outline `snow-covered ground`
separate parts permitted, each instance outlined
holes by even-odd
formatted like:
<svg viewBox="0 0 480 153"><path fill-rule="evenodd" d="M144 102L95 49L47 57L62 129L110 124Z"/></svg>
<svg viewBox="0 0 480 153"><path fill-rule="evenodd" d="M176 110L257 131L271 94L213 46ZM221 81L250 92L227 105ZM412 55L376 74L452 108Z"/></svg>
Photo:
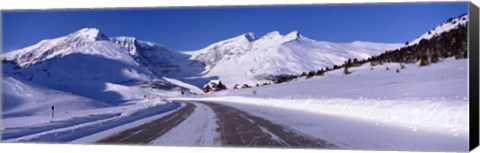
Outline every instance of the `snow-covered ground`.
<svg viewBox="0 0 480 153"><path fill-rule="evenodd" d="M110 104L105 103L97 101L83 97L74 95L60 91L49 89L45 87L4 75L2 78L2 118L6 118L18 116L43 115L47 115L50 114L50 107L54 104L57 108L57 110L63 110L63 112L70 111L91 109L95 108L99 108L111 106Z"/></svg>
<svg viewBox="0 0 480 153"><path fill-rule="evenodd" d="M399 64L392 63L376 66L372 70L369 64L349 69L352 73L348 75L343 75L343 69L331 72L324 76L308 79L300 78L289 83L247 89L223 91L211 94L203 98L193 98L196 100L213 101L240 108L253 114L261 116L291 127L310 135L327 140L345 148L360 149L391 150L444 151L464 151L468 149L469 120L468 116L469 108L467 86L468 60L456 60L449 58L440 63L421 68L416 64L406 64L406 69L401 69ZM389 67L388 72L385 67ZM396 72L397 67L400 72ZM182 98L187 100L192 98Z"/></svg>
<svg viewBox="0 0 480 153"><path fill-rule="evenodd" d="M173 103L160 102L153 104L145 103L103 108L78 111L65 112L61 111L57 112L54 119L49 115L38 115L18 117L2 118L2 140L8 142L12 141L55 142L93 143L94 142L112 135L118 132L146 123L166 114L183 106L179 103Z"/></svg>
<svg viewBox="0 0 480 153"><path fill-rule="evenodd" d="M7 141L61 142L67 142L90 143L115 133L147 122L157 118L161 116L182 106L178 103L168 103L164 97L169 97L179 95L178 92L172 91L143 88L136 86L128 86L110 83L105 83L104 93L113 92L123 95L120 102L114 103L109 103L96 99L92 99L72 93L53 89L28 81L14 78L6 74L2 78L2 140ZM105 96L97 91L86 89L80 90L90 94L97 94ZM54 116L52 119L51 108L54 105ZM84 82L83 86L88 86L88 82Z"/></svg>

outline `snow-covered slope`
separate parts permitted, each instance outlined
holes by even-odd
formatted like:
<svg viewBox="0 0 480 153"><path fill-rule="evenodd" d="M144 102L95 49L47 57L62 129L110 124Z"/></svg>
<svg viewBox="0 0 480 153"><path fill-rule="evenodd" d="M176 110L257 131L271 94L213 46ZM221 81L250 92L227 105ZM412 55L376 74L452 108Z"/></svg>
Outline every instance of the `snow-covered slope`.
<svg viewBox="0 0 480 153"><path fill-rule="evenodd" d="M387 50L399 48L403 44L391 44L367 42L356 41L351 43L336 43L313 40L301 35L297 30L282 36L277 30L258 38L252 33L248 33L223 41L213 44L206 48L196 51L185 53L192 56L190 59L205 62L206 66L206 71L202 74L207 77L218 77L231 87L236 83L247 83L256 82L272 75L293 74L298 74L302 72L309 71L340 64L351 58L364 59L381 53Z"/></svg>
<svg viewBox="0 0 480 153"><path fill-rule="evenodd" d="M153 72L157 74L163 74L172 71L179 71L177 66L175 62L175 53L171 51L163 45L156 43L144 41L140 41L133 37L114 37L110 40L121 46L128 51L131 56L143 66L147 67L149 69Z"/></svg>
<svg viewBox="0 0 480 153"><path fill-rule="evenodd" d="M69 54L74 51L75 48L79 48L83 46L88 42L99 41L108 41L109 39L97 29L93 28L84 28L68 35L62 37L51 39L42 40L42 41L32 46L27 47L22 49L10 52L2 55L2 60L7 60L16 62L19 66L24 67L52 58L56 56Z"/></svg>
<svg viewBox="0 0 480 153"><path fill-rule="evenodd" d="M272 100L264 100L270 101L272 105L290 108L300 108L323 113L366 119L381 122L414 128L419 128L423 130L439 131L443 132L468 134L468 103L467 60L457 60L450 58L443 62L426 67L418 67L418 63L412 64L406 64L406 69L401 69L399 64L391 63L371 68L369 64L358 67L351 68L352 74L344 75L342 70L331 71L325 76L316 77L309 79L301 79L287 83L256 88L222 92L213 94L212 96L245 96L266 99L281 99L289 102L276 102ZM257 91L256 96L251 95L253 90ZM260 102L259 104L265 104L268 102ZM289 103L287 107L281 105ZM394 70L399 69L399 74Z"/></svg>
<svg viewBox="0 0 480 153"><path fill-rule="evenodd" d="M175 87L175 85L169 83L151 71L149 66L157 66L162 62L171 59L163 55L168 53L160 52L163 48L159 45L151 43L143 42L134 43L136 48L129 48L127 38L117 41L121 38L111 40L103 34L98 29L90 28L85 28L66 36L49 40L45 40L33 46L8 53L2 55L3 67L3 73L7 74L12 77L32 82L48 88L61 91L96 100L116 104L126 102L130 99L140 98L143 97L142 89L137 85L153 82L164 85L166 89Z"/></svg>
<svg viewBox="0 0 480 153"><path fill-rule="evenodd" d="M439 25L432 29L410 42L409 41L409 45L414 45L418 43L423 39L427 39L426 40L430 39L434 36L439 35L445 32L447 32L455 28L459 25L464 25L468 23L469 18L468 14L464 14L455 18L452 18L445 22Z"/></svg>
<svg viewBox="0 0 480 153"><path fill-rule="evenodd" d="M217 63L223 59L228 59L232 58L236 56L241 56L249 50L249 44L258 38L252 33L246 33L236 37L221 41L213 44L203 49L197 51L189 52L183 52L192 56L191 59L192 59L204 62L207 71L214 67Z"/></svg>
<svg viewBox="0 0 480 153"><path fill-rule="evenodd" d="M73 94L47 88L30 82L20 80L9 76L3 75L2 78L2 117L7 118L11 116L19 116L42 115L49 115L50 111L50 106L54 105L58 108L56 109L73 111L78 110L83 110L110 106L111 105L90 99L74 95Z"/></svg>
<svg viewBox="0 0 480 153"><path fill-rule="evenodd" d="M131 80L137 80L148 81L152 75L151 71L139 65L128 53L128 52L116 44L109 41L91 41L89 42L82 42L82 46L66 50L58 51L39 58L24 58L28 55L39 55L36 53L44 51L42 50L34 50L27 52L22 52L25 50L16 51L2 56L6 59L18 63L16 64L22 67L9 68L9 64L5 64L4 73L13 73L16 75L21 76L25 79L33 81L43 81L43 79L58 81L98 81L119 82Z"/></svg>

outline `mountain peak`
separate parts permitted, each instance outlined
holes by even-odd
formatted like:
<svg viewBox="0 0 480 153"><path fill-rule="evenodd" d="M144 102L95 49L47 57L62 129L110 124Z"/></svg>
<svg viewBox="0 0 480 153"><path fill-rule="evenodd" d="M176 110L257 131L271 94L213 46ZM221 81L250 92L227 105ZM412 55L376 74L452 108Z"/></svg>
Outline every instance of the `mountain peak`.
<svg viewBox="0 0 480 153"><path fill-rule="evenodd" d="M100 31L98 28L88 27L84 28L81 29L77 31L79 32L86 33L92 32L90 33L99 33Z"/></svg>
<svg viewBox="0 0 480 153"><path fill-rule="evenodd" d="M299 31L295 30L291 32L286 35L300 35Z"/></svg>
<svg viewBox="0 0 480 153"><path fill-rule="evenodd" d="M250 42L251 42L257 39L257 35L256 37L255 34L253 32L249 32L242 35L249 41Z"/></svg>
<svg viewBox="0 0 480 153"><path fill-rule="evenodd" d="M299 32L295 30L296 31L293 31L289 33L286 35L284 36L288 39L292 39L290 40L299 39L300 39L304 37L304 36L299 33Z"/></svg>
<svg viewBox="0 0 480 153"><path fill-rule="evenodd" d="M263 37L271 37L282 36L279 31L274 31L270 32L264 35L266 36Z"/></svg>
<svg viewBox="0 0 480 153"><path fill-rule="evenodd" d="M109 38L105 35L98 29L97 28L93 28L87 27L88 28L83 28L69 35L69 37L73 37L77 39L90 40L90 41L105 40L109 40Z"/></svg>

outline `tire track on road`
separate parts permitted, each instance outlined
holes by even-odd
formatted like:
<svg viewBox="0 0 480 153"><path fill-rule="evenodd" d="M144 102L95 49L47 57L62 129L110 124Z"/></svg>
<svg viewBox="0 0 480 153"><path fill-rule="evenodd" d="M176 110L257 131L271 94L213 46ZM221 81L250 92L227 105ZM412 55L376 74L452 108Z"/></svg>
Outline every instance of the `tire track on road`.
<svg viewBox="0 0 480 153"><path fill-rule="evenodd" d="M96 143L109 144L146 144L150 142L164 134L182 122L192 114L196 106L190 103L185 103L186 105L185 107L181 108L177 111L148 123L129 129L107 138L99 141Z"/></svg>
<svg viewBox="0 0 480 153"><path fill-rule="evenodd" d="M201 102L210 107L215 112L218 119L217 123L220 128L220 140L222 145L231 146L244 146L267 147L281 147L304 148L336 148L336 146L328 143L324 140L314 138L306 136L289 128L274 123L268 120L250 114L244 111L228 106L221 104L209 102Z"/></svg>

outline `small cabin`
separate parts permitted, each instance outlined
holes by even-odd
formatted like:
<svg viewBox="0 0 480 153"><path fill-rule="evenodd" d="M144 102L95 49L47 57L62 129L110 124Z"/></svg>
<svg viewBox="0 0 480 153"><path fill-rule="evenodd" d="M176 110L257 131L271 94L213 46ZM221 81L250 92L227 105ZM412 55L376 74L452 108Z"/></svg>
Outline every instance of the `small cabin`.
<svg viewBox="0 0 480 153"><path fill-rule="evenodd" d="M233 88L236 89L242 89L246 88L250 88L252 87L247 84L239 85L241 84L235 84Z"/></svg>
<svg viewBox="0 0 480 153"><path fill-rule="evenodd" d="M204 93L207 93L211 91L218 91L225 90L226 88L226 86L219 80L211 80L210 82L204 85L203 89Z"/></svg>

